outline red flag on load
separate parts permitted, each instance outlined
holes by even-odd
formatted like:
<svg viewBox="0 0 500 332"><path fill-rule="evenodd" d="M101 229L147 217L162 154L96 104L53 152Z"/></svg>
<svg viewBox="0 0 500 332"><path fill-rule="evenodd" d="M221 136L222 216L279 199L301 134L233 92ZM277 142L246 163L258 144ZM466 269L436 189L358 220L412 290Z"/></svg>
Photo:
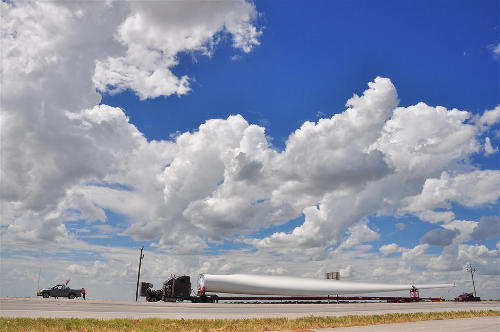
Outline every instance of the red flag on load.
<svg viewBox="0 0 500 332"><path fill-rule="evenodd" d="M69 278L66 282L66 285L69 285L67 284L71 281L70 280Z"/></svg>

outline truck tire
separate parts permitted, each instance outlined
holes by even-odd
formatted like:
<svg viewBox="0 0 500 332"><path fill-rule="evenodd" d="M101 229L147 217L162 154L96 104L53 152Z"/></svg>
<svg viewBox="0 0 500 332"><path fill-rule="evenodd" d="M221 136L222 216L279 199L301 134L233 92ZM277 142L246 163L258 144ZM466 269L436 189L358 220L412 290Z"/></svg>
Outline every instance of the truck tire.
<svg viewBox="0 0 500 332"><path fill-rule="evenodd" d="M47 293L43 293L42 296L44 298L49 298L49 294Z"/></svg>
<svg viewBox="0 0 500 332"><path fill-rule="evenodd" d="M68 295L69 300L70 299L74 299L75 298L75 294L72 294L72 293Z"/></svg>

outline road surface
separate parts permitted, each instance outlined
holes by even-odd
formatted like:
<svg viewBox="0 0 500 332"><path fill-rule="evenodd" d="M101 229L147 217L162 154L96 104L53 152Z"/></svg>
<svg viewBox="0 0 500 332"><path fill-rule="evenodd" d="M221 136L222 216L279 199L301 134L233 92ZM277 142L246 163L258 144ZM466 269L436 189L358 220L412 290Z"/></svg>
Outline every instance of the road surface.
<svg viewBox="0 0 500 332"><path fill-rule="evenodd" d="M201 303L127 302L74 299L76 300L60 299L22 298L0 298L0 317L37 317L70 318L68 317L105 319L120 318L156 318L185 319L204 318L208 319L221 318L247 318L280 317L293 318L311 316L367 315L393 313L430 312L476 310L500 310L500 302L458 303L454 302L390 303L361 303L317 304L237 304L222 303L206 304Z"/></svg>
<svg viewBox="0 0 500 332"><path fill-rule="evenodd" d="M444 320L437 320L403 323L364 326L356 327L337 328L327 329L316 329L315 332L394 332L407 331L418 332L441 331L466 332L485 332L498 331L500 328L500 317L483 317L479 318L458 319Z"/></svg>

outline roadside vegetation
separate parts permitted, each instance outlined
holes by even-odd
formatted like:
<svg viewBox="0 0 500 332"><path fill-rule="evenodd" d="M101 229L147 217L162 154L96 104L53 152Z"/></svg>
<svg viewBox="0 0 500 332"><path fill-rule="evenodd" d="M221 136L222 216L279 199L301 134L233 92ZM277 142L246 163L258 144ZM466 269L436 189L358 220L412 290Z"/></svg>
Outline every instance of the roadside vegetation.
<svg viewBox="0 0 500 332"><path fill-rule="evenodd" d="M500 310L485 310L483 311L469 311L447 312L415 313L404 314L400 313L379 315L330 317L307 317L294 319L278 318L246 319L179 319L115 319L107 320L70 318L66 319L44 318L33 319L29 318L0 318L0 331L137 331L276 331L280 330L305 331L309 329L371 325L431 320L500 316Z"/></svg>

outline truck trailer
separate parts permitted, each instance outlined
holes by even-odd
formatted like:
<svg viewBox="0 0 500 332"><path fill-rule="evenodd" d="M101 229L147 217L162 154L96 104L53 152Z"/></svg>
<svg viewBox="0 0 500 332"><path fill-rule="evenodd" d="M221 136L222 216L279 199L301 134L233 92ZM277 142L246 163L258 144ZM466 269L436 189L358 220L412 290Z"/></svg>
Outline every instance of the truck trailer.
<svg viewBox="0 0 500 332"><path fill-rule="evenodd" d="M142 282L140 296L145 297L147 301L153 302L160 301L175 302L179 301L206 302L212 303L220 301L290 301L294 302L303 301L375 301L398 302L408 302L424 300L435 301L440 301L442 298L420 298L418 289L455 287L453 284L434 284L408 285L365 283L331 280L325 280L280 276L238 274L230 275L219 275L201 274L198 283L198 291L196 295L191 294L191 282L189 276L173 276L164 282L162 289L154 290L152 283ZM374 293L404 290L410 291L410 297L351 296L347 297L338 295ZM241 295L221 296L215 293L238 294L245 294Z"/></svg>

